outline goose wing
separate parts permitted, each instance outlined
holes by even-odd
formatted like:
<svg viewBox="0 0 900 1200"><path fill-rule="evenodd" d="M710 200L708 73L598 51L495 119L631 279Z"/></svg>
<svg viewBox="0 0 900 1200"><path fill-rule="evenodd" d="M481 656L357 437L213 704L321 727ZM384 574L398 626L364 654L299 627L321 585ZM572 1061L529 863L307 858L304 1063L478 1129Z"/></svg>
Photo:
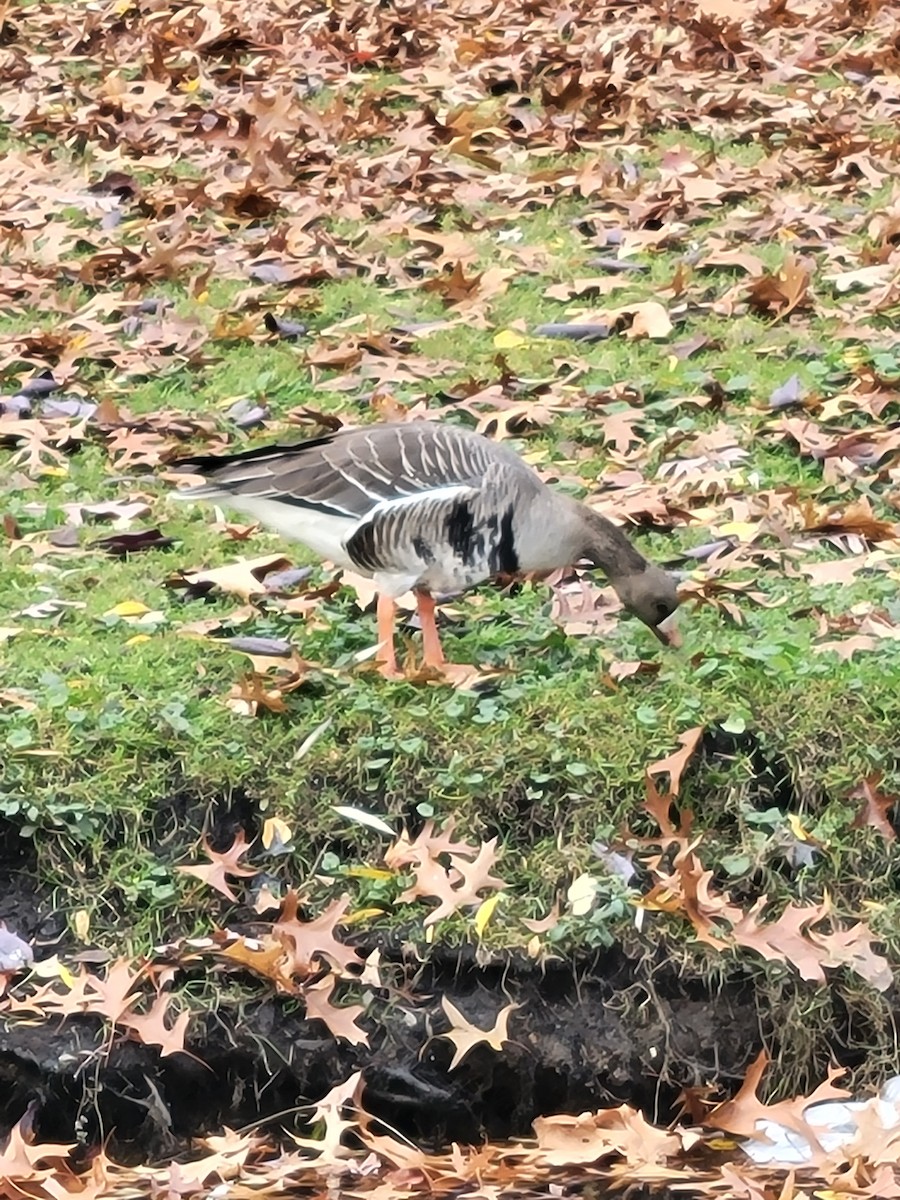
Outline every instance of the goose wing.
<svg viewBox="0 0 900 1200"><path fill-rule="evenodd" d="M478 484L451 485L378 503L344 539L344 548L356 567L383 580L396 579L396 589L403 590L415 582L423 582L433 589L449 591L468 586L498 574L513 574L519 570L519 548L517 544L517 507L531 498L527 482L533 478L536 491L542 487L536 477L502 460L489 461Z"/></svg>
<svg viewBox="0 0 900 1200"><path fill-rule="evenodd" d="M525 479L534 478L529 468L510 450L467 430L423 421L347 429L296 444L276 444L228 456L200 456L175 462L174 468L204 475L209 483L178 493L188 500L231 496L273 501L358 521L381 505L450 487L478 486L490 464L499 462Z"/></svg>

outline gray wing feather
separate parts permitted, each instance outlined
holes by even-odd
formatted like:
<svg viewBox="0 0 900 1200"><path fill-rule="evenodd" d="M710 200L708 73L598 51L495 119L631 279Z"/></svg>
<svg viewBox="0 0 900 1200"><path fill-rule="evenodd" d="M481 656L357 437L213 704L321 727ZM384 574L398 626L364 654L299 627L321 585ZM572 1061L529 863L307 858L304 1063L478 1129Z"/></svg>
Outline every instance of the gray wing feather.
<svg viewBox="0 0 900 1200"><path fill-rule="evenodd" d="M533 478L536 492L542 486L530 472L522 472L519 462L490 461L478 485L451 486L407 498L393 499L375 507L346 538L344 545L351 559L361 571L417 577L434 568L442 576L474 581L503 573L514 574L518 569L515 520L517 507L530 497L522 482Z"/></svg>
<svg viewBox="0 0 900 1200"><path fill-rule="evenodd" d="M185 460L182 467L207 476L208 485L192 490L194 497L238 495L261 497L361 520L380 504L456 485L480 485L490 465L498 463L517 476L522 489L538 483L535 476L514 452L473 432L427 422L388 424L345 430L304 443L266 447L228 457L214 457Z"/></svg>

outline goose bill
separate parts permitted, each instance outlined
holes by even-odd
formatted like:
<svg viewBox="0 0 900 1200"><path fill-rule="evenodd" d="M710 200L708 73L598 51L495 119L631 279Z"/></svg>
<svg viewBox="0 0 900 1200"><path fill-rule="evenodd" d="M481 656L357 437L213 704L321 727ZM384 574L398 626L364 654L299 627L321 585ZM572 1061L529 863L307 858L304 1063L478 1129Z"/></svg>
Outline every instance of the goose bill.
<svg viewBox="0 0 900 1200"><path fill-rule="evenodd" d="M652 629L658 640L665 645L677 648L682 645L682 639L678 625L678 613L674 612Z"/></svg>

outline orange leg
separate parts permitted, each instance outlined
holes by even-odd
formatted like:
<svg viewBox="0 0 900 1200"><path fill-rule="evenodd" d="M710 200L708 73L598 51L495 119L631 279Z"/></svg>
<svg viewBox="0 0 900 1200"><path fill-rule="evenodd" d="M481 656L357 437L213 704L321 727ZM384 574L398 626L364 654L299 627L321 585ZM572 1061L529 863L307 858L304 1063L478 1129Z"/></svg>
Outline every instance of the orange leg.
<svg viewBox="0 0 900 1200"><path fill-rule="evenodd" d="M386 678L393 679L399 678L403 675L398 669L394 644L394 630L396 606L392 598L379 593L377 599L377 635L380 649L378 657L380 673Z"/></svg>
<svg viewBox="0 0 900 1200"><path fill-rule="evenodd" d="M425 666L442 667L445 663L445 659L441 645L435 618L435 601L431 595L422 591L416 591L418 611L422 629L423 653L423 662Z"/></svg>

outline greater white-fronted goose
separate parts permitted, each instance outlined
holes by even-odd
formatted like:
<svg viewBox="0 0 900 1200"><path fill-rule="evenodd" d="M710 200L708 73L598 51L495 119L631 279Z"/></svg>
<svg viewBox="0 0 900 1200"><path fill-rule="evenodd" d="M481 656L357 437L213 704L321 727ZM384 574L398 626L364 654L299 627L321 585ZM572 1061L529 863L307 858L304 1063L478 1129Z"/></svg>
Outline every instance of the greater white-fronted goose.
<svg viewBox="0 0 900 1200"><path fill-rule="evenodd" d="M435 621L435 595L456 593L495 576L550 571L584 561L602 568L625 607L667 641L659 627L678 607L675 578L647 561L616 526L586 505L548 487L515 452L472 431L425 420L342 429L301 443L269 445L228 456L209 455L178 460L173 469L207 477L209 483L174 493L186 500L219 500L342 567L372 577L378 591L377 622L383 675L398 675L393 642L396 597L413 588L422 625L424 664L440 667L445 661Z"/></svg>

